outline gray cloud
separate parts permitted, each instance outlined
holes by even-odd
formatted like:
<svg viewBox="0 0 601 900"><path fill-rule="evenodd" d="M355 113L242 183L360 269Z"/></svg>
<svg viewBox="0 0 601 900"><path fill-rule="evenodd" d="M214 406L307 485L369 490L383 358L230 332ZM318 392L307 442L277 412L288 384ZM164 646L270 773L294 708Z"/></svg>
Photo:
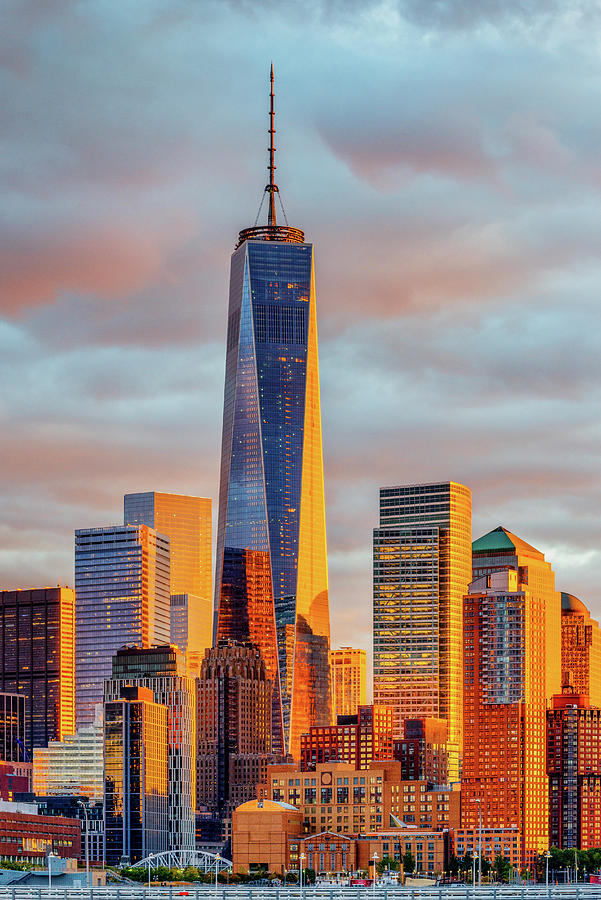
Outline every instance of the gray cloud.
<svg viewBox="0 0 601 900"><path fill-rule="evenodd" d="M334 642L370 642L370 543L380 484L458 478L474 489L474 534L503 523L548 553L564 585L599 612L599 420L598 253L599 125L589 111L600 105L599 64L588 33L597 5L432 3L190 4L178 2L77 4L13 3L0 37L5 143L0 169L3 204L0 219L0 378L11 389L0 401L10 428L0 479L4 515L0 530L0 573L4 587L72 580L72 530L118 520L124 491L162 489L217 496L228 260L238 229L253 222L266 175L266 70L273 55L278 73L278 175L289 218L316 241L333 633Z"/></svg>

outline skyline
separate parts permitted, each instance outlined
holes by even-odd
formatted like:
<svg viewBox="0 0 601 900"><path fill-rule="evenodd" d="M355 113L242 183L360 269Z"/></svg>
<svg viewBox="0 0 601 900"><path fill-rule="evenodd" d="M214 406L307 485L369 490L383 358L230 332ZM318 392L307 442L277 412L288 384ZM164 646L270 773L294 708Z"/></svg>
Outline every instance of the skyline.
<svg viewBox="0 0 601 900"><path fill-rule="evenodd" d="M227 299L227 263L239 230L254 220L266 174L265 77L272 56L278 77L278 180L287 214L316 245L332 645L371 646L371 531L377 524L379 487L453 479L473 490L474 538L501 524L541 549L557 573L558 589L577 595L598 619L601 606L594 589L601 573L598 452L599 336L589 325L596 313L597 254L598 125L579 113L594 108L601 89L597 48L590 46L585 4L573 4L571 21L559 5L530 3L523 19L497 9L489 22L467 2L454 4L460 20L426 15L417 4L367 4L364 11L312 4L304 22L288 7L205 4L193 13L170 3L123 11L115 3L85 10L66 0L55 9L16 9L4 56L8 140L1 270L3 380L12 387L4 411L11 428L3 471L2 588L73 583L73 530L118 523L121 495L132 491L168 491L217 498Z"/></svg>

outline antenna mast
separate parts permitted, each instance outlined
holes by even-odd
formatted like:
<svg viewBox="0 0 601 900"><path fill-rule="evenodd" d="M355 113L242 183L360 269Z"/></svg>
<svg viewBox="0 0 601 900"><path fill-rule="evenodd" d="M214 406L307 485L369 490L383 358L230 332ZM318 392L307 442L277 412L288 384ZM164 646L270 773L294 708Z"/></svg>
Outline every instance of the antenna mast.
<svg viewBox="0 0 601 900"><path fill-rule="evenodd" d="M276 226L276 217L275 194L279 192L279 188L275 182L274 175L276 168L274 160L275 156L275 152L274 137L275 133L274 120L274 71L272 62L270 72L270 122L269 133L270 137L269 156L269 163L268 167L269 173L269 182L264 191L270 194L269 195L268 226Z"/></svg>

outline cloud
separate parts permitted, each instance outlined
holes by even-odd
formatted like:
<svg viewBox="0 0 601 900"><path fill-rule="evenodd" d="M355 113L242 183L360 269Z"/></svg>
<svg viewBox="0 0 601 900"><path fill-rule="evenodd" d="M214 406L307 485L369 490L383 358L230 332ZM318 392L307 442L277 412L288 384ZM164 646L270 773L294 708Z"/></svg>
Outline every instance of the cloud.
<svg viewBox="0 0 601 900"><path fill-rule="evenodd" d="M289 221L304 228L316 246L333 642L369 644L371 607L371 529L376 525L380 485L455 478L473 487L475 535L502 523L545 551L558 570L558 581L594 607L599 577L599 338L595 328L601 275L598 256L601 127L589 112L600 104L597 50L591 38L597 7L582 3L292 3L75 2L10 3L7 27L0 29L4 150L0 163L3 203L0 218L0 377L10 388L0 400L9 431L3 453L0 575L4 587L72 580L72 529L119 521L123 492L161 488L217 497L229 256L240 228L253 223L266 177L266 74L272 56L277 70L277 173Z"/></svg>

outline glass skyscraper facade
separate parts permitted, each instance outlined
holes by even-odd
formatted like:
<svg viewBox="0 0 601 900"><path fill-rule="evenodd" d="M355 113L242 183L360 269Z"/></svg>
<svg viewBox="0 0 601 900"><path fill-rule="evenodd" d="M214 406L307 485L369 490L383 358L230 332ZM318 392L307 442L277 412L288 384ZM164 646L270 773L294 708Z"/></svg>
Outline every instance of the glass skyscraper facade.
<svg viewBox="0 0 601 900"><path fill-rule="evenodd" d="M213 621L212 606L212 500L207 498L160 492L127 493L124 497L124 523L131 525L145 525L170 538L170 593L180 599L171 603L171 627L170 642L178 645L182 651L203 655L205 649L211 646Z"/></svg>
<svg viewBox="0 0 601 900"><path fill-rule="evenodd" d="M302 230L275 224L274 148L272 141L268 192L270 201L268 225L243 230L231 260L216 570L216 638L251 642L260 648L274 690L273 747L298 753L301 734L314 724L330 724L331 709L329 667L329 611L313 245L305 242ZM270 134L273 134L273 96Z"/></svg>
<svg viewBox="0 0 601 900"><path fill-rule="evenodd" d="M195 680L186 673L186 664L184 656L177 647L168 644L144 649L134 648L124 648L118 651L112 660L112 676L104 685L104 702L117 701L128 685L146 688L152 692L155 702L167 707L167 782L168 848L172 850L189 850L195 847L196 772L195 762L196 752L196 709Z"/></svg>
<svg viewBox="0 0 601 900"><path fill-rule="evenodd" d="M462 687L463 597L471 580L471 492L466 486L452 482L382 488L380 492L380 527L374 530L373 565L374 703L395 708L397 737L403 737L405 719L444 718L447 722L449 778L454 781L459 778L463 720Z"/></svg>
<svg viewBox="0 0 601 900"><path fill-rule="evenodd" d="M45 747L51 740L60 740L75 730L75 679L74 675L75 631L74 627L75 593L70 588L57 587L32 590L0 591L0 691L10 693L17 693L25 697L25 730L19 737L21 751L25 750L31 760L33 747Z"/></svg>
<svg viewBox="0 0 601 900"><path fill-rule="evenodd" d="M111 659L121 646L128 644L145 648L157 644L168 644L170 635L170 606L169 539L144 525L102 527L75 531L76 641L76 727L93 724L95 716L94 705L103 701L103 680L111 677Z"/></svg>
<svg viewBox="0 0 601 900"><path fill-rule="evenodd" d="M132 865L153 853L167 851L169 837L168 804L167 711L165 705L154 702L152 691L141 687L123 686L118 699L105 703L104 710L105 782L105 821L106 861L115 866L125 856Z"/></svg>

